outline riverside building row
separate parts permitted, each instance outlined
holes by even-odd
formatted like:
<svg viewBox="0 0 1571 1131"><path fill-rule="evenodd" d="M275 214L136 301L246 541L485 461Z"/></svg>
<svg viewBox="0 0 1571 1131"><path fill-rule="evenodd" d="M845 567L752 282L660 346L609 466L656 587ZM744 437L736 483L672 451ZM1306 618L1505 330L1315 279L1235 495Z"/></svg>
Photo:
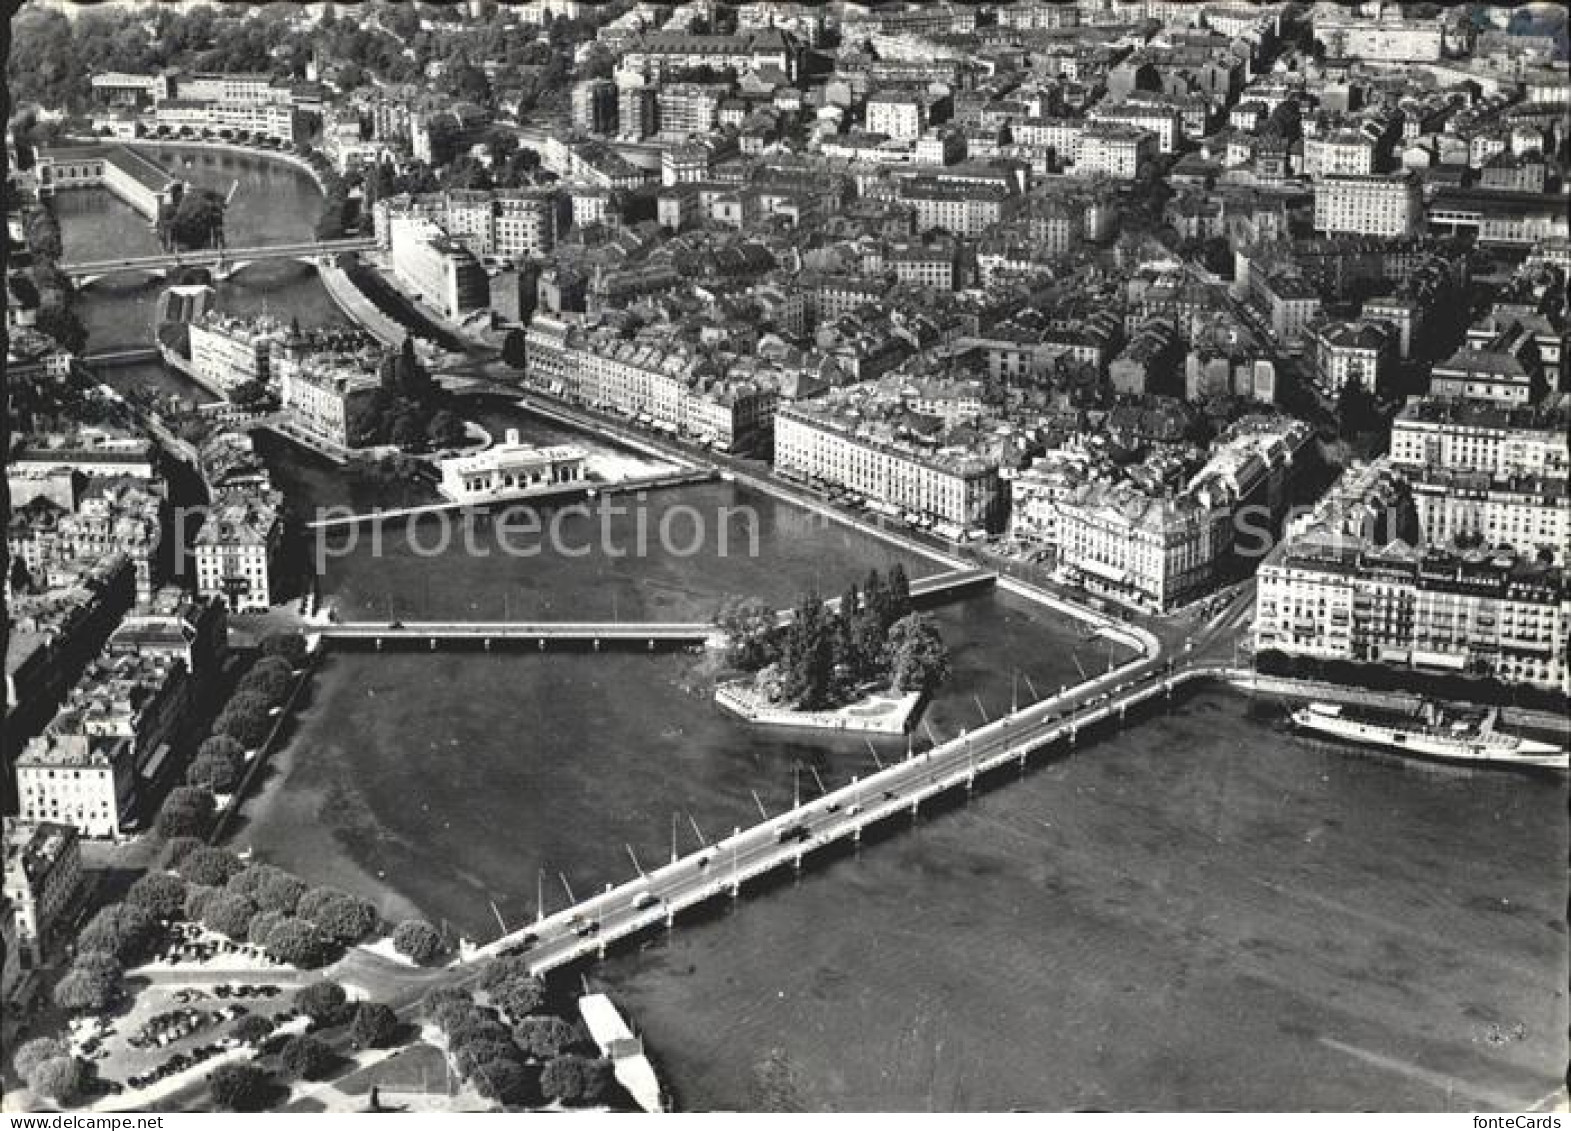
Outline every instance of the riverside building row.
<svg viewBox="0 0 1571 1131"><path fill-rule="evenodd" d="M1255 650L1311 659L1375 663L1409 670L1491 677L1503 682L1568 693L1566 643L1571 627L1571 598L1563 566L1511 547L1480 544L1466 550L1427 543L1407 477L1386 465L1350 469L1341 487L1265 559L1258 573L1254 635Z"/></svg>
<svg viewBox="0 0 1571 1131"><path fill-rule="evenodd" d="M626 341L610 325L578 325L537 316L527 332L526 379L539 387L593 408L612 412L656 429L693 438L726 452L766 447L774 426L778 389L761 379L733 379L725 376L723 363L653 335Z"/></svg>

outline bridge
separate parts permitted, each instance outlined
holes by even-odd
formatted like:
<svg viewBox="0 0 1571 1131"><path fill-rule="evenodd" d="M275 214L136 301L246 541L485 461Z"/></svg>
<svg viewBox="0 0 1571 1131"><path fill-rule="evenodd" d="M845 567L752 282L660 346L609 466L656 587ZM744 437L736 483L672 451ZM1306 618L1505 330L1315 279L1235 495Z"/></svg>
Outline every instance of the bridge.
<svg viewBox="0 0 1571 1131"><path fill-rule="evenodd" d="M389 645L415 646L424 645L432 651L441 646L478 646L488 651L495 645L533 644L542 651L552 645L589 646L598 651L604 646L643 647L651 652L660 647L700 647L708 645L719 634L715 624L696 622L533 622L509 621L487 622L342 622L313 630L324 642L369 644L379 650Z"/></svg>
<svg viewBox="0 0 1571 1131"><path fill-rule="evenodd" d="M1088 729L1124 718L1131 709L1170 697L1175 690L1194 679L1226 677L1229 671L1197 666L1175 671L1153 656L1137 657L1110 673L969 733L894 763L686 855L547 916L538 907L536 922L476 949L466 960L472 962L506 954L525 957L533 974L542 975L584 959L603 958L611 945L646 931L674 927L676 915L722 897L739 898L745 884L777 872L798 872L836 846L858 846L867 831L901 820L918 821L923 805L962 791L968 796L985 778L1013 766L1023 775L1033 752L1071 748Z"/></svg>
<svg viewBox="0 0 1571 1131"><path fill-rule="evenodd" d="M61 269L75 281L84 286L110 275L128 273L160 274L173 268L188 267L212 267L216 278L226 278L255 263L277 260L290 260L313 263L329 259L340 253L372 250L376 245L375 238L367 236L320 241L301 242L254 247L205 249L108 260L87 261L61 264Z"/></svg>
<svg viewBox="0 0 1571 1131"><path fill-rule="evenodd" d="M486 652L497 646L532 645L541 652L553 645L590 648L597 651L607 647L641 647L647 651L675 647L706 647L718 643L723 635L716 624L707 622L415 621L390 620L386 621L349 621L325 625L312 631L320 640L343 646L362 645L381 650L388 646L425 647L433 652L444 645L452 647L479 647ZM980 569L958 569L916 580L909 586L913 601L926 605L989 586L997 580L996 574ZM781 624L789 623L793 613L788 609L777 614ZM838 598L825 603L837 608Z"/></svg>
<svg viewBox="0 0 1571 1131"><path fill-rule="evenodd" d="M141 364L161 360L160 351L154 346L130 348L116 351L108 351L85 355L82 359L87 366L94 368L111 368Z"/></svg>

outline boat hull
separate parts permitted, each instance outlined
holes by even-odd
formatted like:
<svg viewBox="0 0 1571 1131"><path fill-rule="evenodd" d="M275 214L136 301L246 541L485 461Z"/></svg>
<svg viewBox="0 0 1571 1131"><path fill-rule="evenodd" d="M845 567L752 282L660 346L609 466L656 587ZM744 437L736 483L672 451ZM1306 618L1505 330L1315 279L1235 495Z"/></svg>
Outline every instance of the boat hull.
<svg viewBox="0 0 1571 1131"><path fill-rule="evenodd" d="M1382 724L1304 708L1292 713L1291 719L1296 728L1302 731L1421 758L1452 763L1564 771L1568 769L1568 751L1542 742L1506 735L1460 737Z"/></svg>

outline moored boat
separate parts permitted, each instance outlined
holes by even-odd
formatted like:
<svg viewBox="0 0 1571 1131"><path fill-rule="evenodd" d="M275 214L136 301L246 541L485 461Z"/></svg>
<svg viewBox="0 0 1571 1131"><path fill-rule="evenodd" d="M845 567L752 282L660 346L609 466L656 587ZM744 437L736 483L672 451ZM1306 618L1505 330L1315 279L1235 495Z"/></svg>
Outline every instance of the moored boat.
<svg viewBox="0 0 1571 1131"><path fill-rule="evenodd" d="M1565 747L1497 730L1498 710L1492 708L1481 716L1447 715L1436 705L1428 704L1416 715L1357 708L1335 703L1313 702L1291 713L1291 721L1301 730L1431 759L1455 762L1568 770L1568 754Z"/></svg>

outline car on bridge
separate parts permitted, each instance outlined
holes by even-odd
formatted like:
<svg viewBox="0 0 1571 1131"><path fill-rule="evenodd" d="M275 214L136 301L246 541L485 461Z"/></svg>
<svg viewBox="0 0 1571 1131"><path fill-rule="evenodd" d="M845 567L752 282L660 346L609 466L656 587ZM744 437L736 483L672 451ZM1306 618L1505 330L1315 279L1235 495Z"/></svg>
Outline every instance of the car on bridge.
<svg viewBox="0 0 1571 1131"><path fill-rule="evenodd" d="M809 829L802 823L797 823L776 830L776 843L783 844L807 840L810 835Z"/></svg>

